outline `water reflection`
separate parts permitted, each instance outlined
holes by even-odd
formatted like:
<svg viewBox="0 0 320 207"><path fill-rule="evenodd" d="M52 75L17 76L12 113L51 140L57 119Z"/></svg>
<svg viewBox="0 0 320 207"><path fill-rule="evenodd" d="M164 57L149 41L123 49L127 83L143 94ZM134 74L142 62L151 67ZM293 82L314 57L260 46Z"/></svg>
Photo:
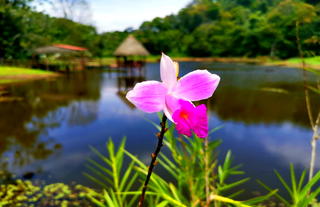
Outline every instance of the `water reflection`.
<svg viewBox="0 0 320 207"><path fill-rule="evenodd" d="M37 81L32 83L6 88L2 96L18 98L13 101L6 101L0 102L0 150L1 162L9 172L22 175L28 172L35 172L37 178L53 181L69 182L74 181L84 184L92 184L82 176L81 172L85 171L84 165L88 157L92 156L88 145L96 147L100 151L105 152L105 142L111 136L117 144L123 136L127 136L127 150L143 158L151 152L156 140L154 136L156 129L144 119L158 121L157 114L147 114L135 109L133 105L125 99L125 94L138 82L146 80L159 80L159 63L149 63L143 73L131 71L111 72L90 71L59 78L54 81ZM222 81L215 94L210 100L205 102L210 110L210 127L225 126L212 137L223 138L223 144L220 149L222 158L228 149L232 150L238 163L244 164L244 169L250 177L255 178L266 177L272 183L277 183L276 179L273 175L273 169L286 170L290 162L296 164L298 168L306 167L308 162L309 142L311 135L305 106L301 75L299 70L279 68L233 64L182 62L180 66L181 76L197 68L207 68L221 76ZM317 109L320 105L318 96L312 94L313 109ZM315 79L311 78L310 84L315 84Z"/></svg>
<svg viewBox="0 0 320 207"><path fill-rule="evenodd" d="M119 75L117 78L117 90L118 88L117 94L118 96L129 108L134 109L135 107L131 102L127 100L125 96L126 96L127 92L134 87L134 85L138 83L146 80L144 75L143 77L141 74L141 73L138 75L133 75L130 73L126 73L123 75Z"/></svg>
<svg viewBox="0 0 320 207"><path fill-rule="evenodd" d="M249 124L256 124L260 123L269 124L277 124L285 122L291 122L297 125L305 127L309 127L309 122L305 105L304 95L302 90L290 90L286 93L280 93L271 91L267 91L257 88L239 88L228 86L219 88L213 99L209 102L211 110L215 112L219 117L221 119L227 121L231 120ZM317 95L312 94L311 98L315 103L318 98ZM272 84L278 89L284 89L279 82L278 85ZM319 107L319 105L312 105L313 111Z"/></svg>
<svg viewBox="0 0 320 207"><path fill-rule="evenodd" d="M54 153L59 151L63 146L55 137L51 137L49 131L55 128L60 128L62 120L67 120L69 126L87 124L95 120L97 115L97 106L94 101L98 100L100 96L100 84L101 78L100 74L88 73L79 73L74 76L61 78L57 81L38 81L28 84L13 86L5 88L6 93L3 94L8 97L17 97L12 101L6 101L0 102L0 151L2 171L21 174L26 170L36 170L34 169L28 169L28 165L30 165L38 160L44 160ZM36 169L40 173L43 169Z"/></svg>
<svg viewBox="0 0 320 207"><path fill-rule="evenodd" d="M212 73L216 73L221 76L222 80L213 97L209 101L202 102L210 105L209 109L217 115L221 120L228 121L236 121L248 124L276 124L286 122L292 122L298 126L309 127L309 122L306 111L303 87L302 72L296 69L271 67L230 63L211 63L205 62L201 63L189 62L182 62L180 65L180 77L191 71L198 68L202 68L209 69ZM147 79L159 80L159 69L156 64L150 64ZM316 94L311 92L312 111L316 112L320 105L320 97ZM309 85L315 85L317 80L310 72L309 75Z"/></svg>

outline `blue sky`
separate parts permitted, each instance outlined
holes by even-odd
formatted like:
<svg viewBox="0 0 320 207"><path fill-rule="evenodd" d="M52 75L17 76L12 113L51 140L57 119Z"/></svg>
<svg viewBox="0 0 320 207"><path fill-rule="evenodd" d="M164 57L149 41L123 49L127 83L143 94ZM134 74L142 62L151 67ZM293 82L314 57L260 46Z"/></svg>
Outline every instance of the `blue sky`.
<svg viewBox="0 0 320 207"><path fill-rule="evenodd" d="M172 14L176 14L179 10L187 5L191 0L87 0L90 5L90 22L97 27L99 32L112 31L119 30L123 30L129 27L138 28L143 21L151 20L156 17L163 17ZM59 15L48 5L41 5L41 6L37 4L36 7L38 11L44 11L50 15L55 16Z"/></svg>

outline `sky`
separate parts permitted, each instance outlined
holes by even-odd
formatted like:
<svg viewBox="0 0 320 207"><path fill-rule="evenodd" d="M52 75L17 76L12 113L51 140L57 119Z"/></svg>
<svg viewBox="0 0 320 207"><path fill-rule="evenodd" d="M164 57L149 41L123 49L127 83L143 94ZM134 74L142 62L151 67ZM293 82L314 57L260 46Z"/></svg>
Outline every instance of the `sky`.
<svg viewBox="0 0 320 207"><path fill-rule="evenodd" d="M175 14L181 9L185 7L192 0L86 0L89 4L90 8L89 12L85 11L90 14L87 22L97 27L99 32L114 31L122 31L130 27L136 29L140 26L142 22L151 20L156 17L163 17L171 14ZM35 4L36 10L45 12L51 16L59 16L56 10L52 9L52 6L47 4Z"/></svg>

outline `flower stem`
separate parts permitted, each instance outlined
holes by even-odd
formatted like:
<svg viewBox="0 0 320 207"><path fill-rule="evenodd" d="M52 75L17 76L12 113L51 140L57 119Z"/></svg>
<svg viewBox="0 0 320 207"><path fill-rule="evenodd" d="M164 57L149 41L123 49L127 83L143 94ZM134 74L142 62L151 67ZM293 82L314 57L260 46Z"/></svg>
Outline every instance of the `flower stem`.
<svg viewBox="0 0 320 207"><path fill-rule="evenodd" d="M163 113L161 124L160 122L161 127L161 131L157 134L158 140L157 146L155 152L151 154L152 159L150 164L147 176L144 184L139 202L139 207L143 207L143 203L144 201L145 195L148 185L151 175L156 164L156 160L159 153L163 144L163 140L165 132L167 131L166 126L167 117Z"/></svg>

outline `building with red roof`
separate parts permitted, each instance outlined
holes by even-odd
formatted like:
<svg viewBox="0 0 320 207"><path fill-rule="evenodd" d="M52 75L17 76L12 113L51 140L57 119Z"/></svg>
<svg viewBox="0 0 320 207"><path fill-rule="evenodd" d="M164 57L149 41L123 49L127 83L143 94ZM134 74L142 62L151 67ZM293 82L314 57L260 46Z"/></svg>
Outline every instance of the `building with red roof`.
<svg viewBox="0 0 320 207"><path fill-rule="evenodd" d="M68 71L73 70L80 70L85 68L86 64L86 58L89 52L87 48L72 45L64 44L53 44L53 45L41 47L34 50L33 61L33 67L56 70L64 70Z"/></svg>

